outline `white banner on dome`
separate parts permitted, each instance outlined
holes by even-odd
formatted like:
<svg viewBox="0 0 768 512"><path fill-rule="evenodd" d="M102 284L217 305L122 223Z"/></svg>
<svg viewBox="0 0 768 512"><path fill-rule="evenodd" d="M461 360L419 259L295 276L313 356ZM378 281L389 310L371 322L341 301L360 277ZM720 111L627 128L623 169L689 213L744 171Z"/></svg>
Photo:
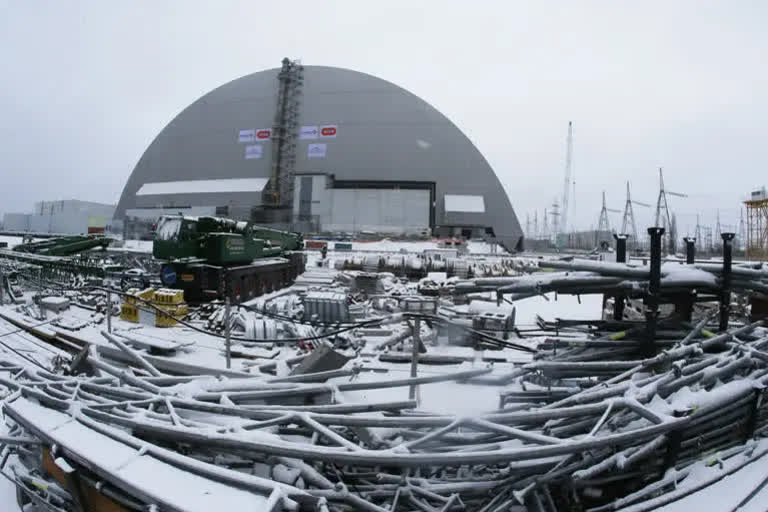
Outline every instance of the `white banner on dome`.
<svg viewBox="0 0 768 512"><path fill-rule="evenodd" d="M263 154L263 145L249 145L251 146L246 146L245 151L245 159L260 159Z"/></svg>
<svg viewBox="0 0 768 512"><path fill-rule="evenodd" d="M302 126L300 130L299 136L300 140L310 140L318 138L319 130L318 126Z"/></svg>
<svg viewBox="0 0 768 512"><path fill-rule="evenodd" d="M239 137L238 139L239 143L245 143L254 142L256 139L256 130L252 129L239 130Z"/></svg>
<svg viewBox="0 0 768 512"><path fill-rule="evenodd" d="M308 144L308 158L325 158L327 151L327 144L321 143L314 144Z"/></svg>

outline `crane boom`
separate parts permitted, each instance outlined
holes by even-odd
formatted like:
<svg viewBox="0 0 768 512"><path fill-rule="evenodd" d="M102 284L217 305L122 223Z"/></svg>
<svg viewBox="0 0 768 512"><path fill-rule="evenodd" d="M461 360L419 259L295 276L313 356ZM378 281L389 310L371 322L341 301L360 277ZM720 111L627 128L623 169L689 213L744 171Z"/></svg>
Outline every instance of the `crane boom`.
<svg viewBox="0 0 768 512"><path fill-rule="evenodd" d="M565 168L565 174L562 204L560 215L560 232L563 233L567 232L567 228L569 199L569 193L571 184L572 168L572 152L573 148L572 127L572 122L569 120L568 127L567 144Z"/></svg>

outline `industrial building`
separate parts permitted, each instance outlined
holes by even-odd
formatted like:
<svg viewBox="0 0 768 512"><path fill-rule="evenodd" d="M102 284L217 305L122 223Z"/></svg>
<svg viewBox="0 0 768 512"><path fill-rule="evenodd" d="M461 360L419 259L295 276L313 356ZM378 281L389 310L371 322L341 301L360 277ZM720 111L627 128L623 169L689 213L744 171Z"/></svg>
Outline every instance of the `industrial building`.
<svg viewBox="0 0 768 512"><path fill-rule="evenodd" d="M141 157L126 184L114 218L125 223L126 236L130 236L137 224L147 226L164 213L230 216L315 233L376 233L401 236L418 235L477 237L496 240L510 250L522 249L523 232L503 187L482 154L452 122L420 98L387 81L352 70L320 66L306 66L285 59L282 67L247 75L215 89L188 106L160 132Z"/></svg>
<svg viewBox="0 0 768 512"><path fill-rule="evenodd" d="M34 210L29 213L5 213L3 217L3 230L10 232L52 233L69 234L103 233L107 231L115 212L115 204L107 204L69 199L71 200L41 201L34 204Z"/></svg>

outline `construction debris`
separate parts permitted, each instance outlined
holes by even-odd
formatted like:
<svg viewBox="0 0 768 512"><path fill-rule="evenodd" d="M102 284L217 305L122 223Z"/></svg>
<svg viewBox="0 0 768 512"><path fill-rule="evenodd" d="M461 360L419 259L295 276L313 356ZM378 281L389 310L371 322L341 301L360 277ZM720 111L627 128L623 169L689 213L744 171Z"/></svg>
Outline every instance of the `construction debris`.
<svg viewBox="0 0 768 512"><path fill-rule="evenodd" d="M646 264L546 258L537 265L551 271L534 273L529 259L499 265L505 272L478 272L498 263L466 260L429 278L416 271L410 255L367 255L360 270L336 270L333 265L316 267L310 280L230 307L220 301L178 312L183 300L176 291L121 289L115 286L24 274L26 304L0 306L0 386L6 390L7 433L1 437L0 470L17 484L20 503L58 511L258 509L280 511L563 511L652 510L768 454L768 411L764 394L768 380L768 332L749 306L768 284L768 273L751 265L662 263L655 252ZM521 313L528 305L594 294L592 317L548 317ZM156 322L138 322L142 308L157 309L174 324L160 329ZM48 296L68 302L53 321L41 317ZM123 299L121 315L116 314L117 296Z"/></svg>

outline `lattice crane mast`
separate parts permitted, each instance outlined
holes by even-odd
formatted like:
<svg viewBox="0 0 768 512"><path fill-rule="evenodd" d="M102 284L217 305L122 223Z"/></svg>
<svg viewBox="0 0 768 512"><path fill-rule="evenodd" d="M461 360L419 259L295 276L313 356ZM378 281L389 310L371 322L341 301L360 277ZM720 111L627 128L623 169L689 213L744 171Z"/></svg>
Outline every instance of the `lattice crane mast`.
<svg viewBox="0 0 768 512"><path fill-rule="evenodd" d="M291 206L293 197L293 185L296 156L296 147L298 132L300 101L304 77L304 69L299 61L293 61L283 58L281 70L278 74L278 88L277 103L271 136L272 164L270 179L264 191L264 202L266 206L287 208Z"/></svg>

